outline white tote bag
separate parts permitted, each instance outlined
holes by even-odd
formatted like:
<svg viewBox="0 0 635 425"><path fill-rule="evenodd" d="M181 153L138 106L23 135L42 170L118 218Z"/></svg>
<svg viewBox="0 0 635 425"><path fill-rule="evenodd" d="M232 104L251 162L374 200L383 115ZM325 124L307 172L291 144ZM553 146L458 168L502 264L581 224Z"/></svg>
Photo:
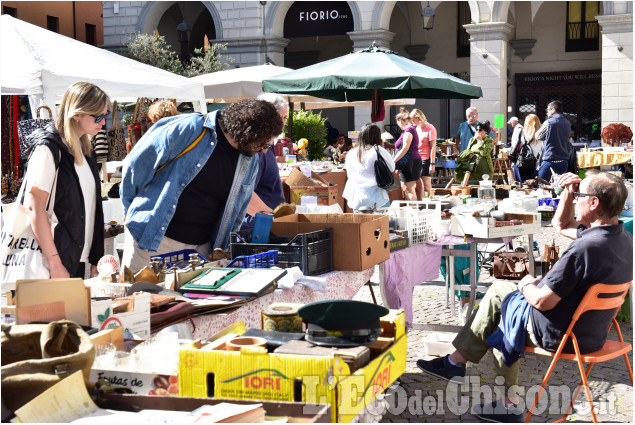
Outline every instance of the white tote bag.
<svg viewBox="0 0 635 425"><path fill-rule="evenodd" d="M25 178L15 203L10 207L3 206L3 226L0 236L0 279L2 292L14 290L16 280L27 279L50 279L50 274L48 264L42 253L32 228L28 211L24 204L24 192L27 185ZM51 216L50 212L53 208L56 188L57 170L47 206L47 213ZM50 222L52 235L57 222L55 216Z"/></svg>

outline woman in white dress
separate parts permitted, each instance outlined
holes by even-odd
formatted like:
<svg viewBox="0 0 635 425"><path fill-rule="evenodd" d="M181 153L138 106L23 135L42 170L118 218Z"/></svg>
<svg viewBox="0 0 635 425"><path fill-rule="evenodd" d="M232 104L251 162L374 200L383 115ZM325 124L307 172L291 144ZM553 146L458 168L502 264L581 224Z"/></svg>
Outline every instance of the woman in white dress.
<svg viewBox="0 0 635 425"><path fill-rule="evenodd" d="M387 191L377 186L374 164L379 153L386 162L391 171L395 171L395 164L389 152L381 146L381 130L375 124L365 124L358 135L358 145L348 152L345 166L348 176L343 195L350 207L357 213L361 207L378 208L388 207L390 203Z"/></svg>

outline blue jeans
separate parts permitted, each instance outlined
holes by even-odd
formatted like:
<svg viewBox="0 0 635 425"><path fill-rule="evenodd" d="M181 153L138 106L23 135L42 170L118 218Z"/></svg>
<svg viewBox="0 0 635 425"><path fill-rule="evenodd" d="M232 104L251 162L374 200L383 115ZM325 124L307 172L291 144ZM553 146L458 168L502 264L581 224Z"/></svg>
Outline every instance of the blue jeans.
<svg viewBox="0 0 635 425"><path fill-rule="evenodd" d="M557 174L561 175L567 172L568 168L568 163L566 159L561 162L551 162L547 160L543 160L541 164L538 172L538 176L543 179L549 182L552 176L551 167Z"/></svg>

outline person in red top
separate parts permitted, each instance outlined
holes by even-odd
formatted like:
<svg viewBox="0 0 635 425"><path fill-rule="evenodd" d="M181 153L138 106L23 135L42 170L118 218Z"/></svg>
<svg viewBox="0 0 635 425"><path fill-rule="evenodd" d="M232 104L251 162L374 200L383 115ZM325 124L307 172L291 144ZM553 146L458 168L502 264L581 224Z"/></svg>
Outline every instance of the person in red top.
<svg viewBox="0 0 635 425"><path fill-rule="evenodd" d="M416 184L416 191L418 199L421 200L424 195L431 196L432 186L432 181L431 177L434 172L434 164L436 160L436 144L437 132L434 126L427 121L426 117L420 109L413 109L410 114L413 123L416 127L417 134L419 139L419 144L418 148L422 161L421 176L419 180Z"/></svg>

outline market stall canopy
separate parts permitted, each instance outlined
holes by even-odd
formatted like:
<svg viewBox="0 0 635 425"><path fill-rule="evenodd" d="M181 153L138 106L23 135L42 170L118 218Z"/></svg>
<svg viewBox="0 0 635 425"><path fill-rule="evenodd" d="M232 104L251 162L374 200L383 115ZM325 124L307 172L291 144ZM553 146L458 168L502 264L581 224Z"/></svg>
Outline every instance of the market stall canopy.
<svg viewBox="0 0 635 425"><path fill-rule="evenodd" d="M291 68L282 67L270 64L237 68L191 77L192 80L201 82L204 86L205 96L208 102L215 103L233 103L248 98L253 98L263 93L262 86L262 80L293 71ZM371 101L359 102L338 102L306 95L293 95L281 94L290 103L301 103L302 109L324 109L341 107L370 106ZM385 105L414 105L415 99L395 99L386 102Z"/></svg>
<svg viewBox="0 0 635 425"><path fill-rule="evenodd" d="M0 56L0 82L2 94L13 94L34 95L43 99L46 105L52 107L58 102L68 86L77 81L86 81L96 84L114 100L135 102L138 97L176 99L180 101L195 101L204 106L204 91L201 83L87 44L47 30L3 14L0 18L1 43Z"/></svg>
<svg viewBox="0 0 635 425"><path fill-rule="evenodd" d="M263 90L267 92L308 95L336 101L372 101L374 91L385 100L400 98L435 99L470 99L483 97L481 88L451 75L403 57L392 51L373 45L366 49L353 52L346 55L263 80Z"/></svg>

